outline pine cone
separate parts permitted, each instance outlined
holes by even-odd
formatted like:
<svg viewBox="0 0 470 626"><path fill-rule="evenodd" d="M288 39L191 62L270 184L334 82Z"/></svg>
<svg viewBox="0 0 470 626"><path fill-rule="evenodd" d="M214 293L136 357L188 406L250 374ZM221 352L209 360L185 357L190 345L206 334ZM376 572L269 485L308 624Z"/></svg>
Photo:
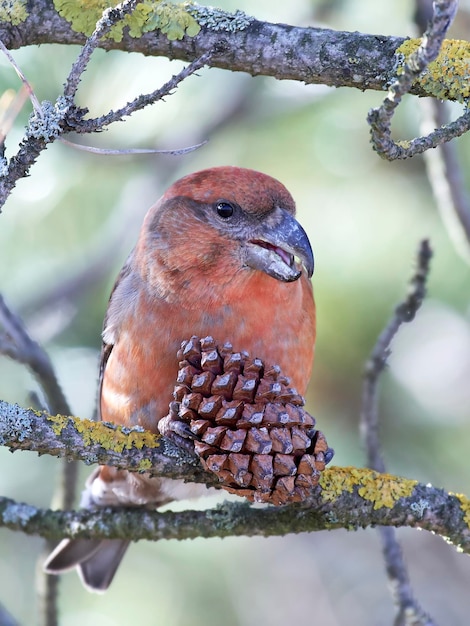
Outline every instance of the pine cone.
<svg viewBox="0 0 470 626"><path fill-rule="evenodd" d="M260 359L252 358L245 352L233 352L231 344L226 343L220 349L212 337L201 339L194 336L188 341L184 341L178 355L179 371L169 415L158 423L162 435L194 439L194 447L205 469L218 475L222 487L228 491L258 502L269 502L277 505L304 500L319 481L321 471L333 456L333 450L329 448L323 434L315 428L315 419L303 409L304 400L289 384L289 379L283 376L278 366L265 365Z"/></svg>

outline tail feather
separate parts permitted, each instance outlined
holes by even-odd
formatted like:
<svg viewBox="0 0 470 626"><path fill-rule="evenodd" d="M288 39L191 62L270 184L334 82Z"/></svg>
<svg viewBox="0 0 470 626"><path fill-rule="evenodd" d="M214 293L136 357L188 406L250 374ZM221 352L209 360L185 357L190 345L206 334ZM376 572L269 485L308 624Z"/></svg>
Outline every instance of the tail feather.
<svg viewBox="0 0 470 626"><path fill-rule="evenodd" d="M99 593L107 590L113 579L119 565L129 545L130 541L122 540L102 540L98 550L87 559L79 564L77 569L80 577L85 587L89 590Z"/></svg>
<svg viewBox="0 0 470 626"><path fill-rule="evenodd" d="M112 580L130 542L125 540L111 540L65 539L53 551L44 564L44 572L51 574L61 574L76 567L83 584L88 590L100 593L106 591Z"/></svg>
<svg viewBox="0 0 470 626"><path fill-rule="evenodd" d="M202 485L186 484L179 480L165 479L132 473L112 467L102 466L96 469L88 479L80 502L81 508L96 508L108 506L138 506L152 508L157 508L172 501L200 495L206 491L206 487ZM84 586L90 591L103 592L108 588L130 542L129 540L113 539L102 540L94 539L65 539L55 549L45 561L44 570L50 574L60 574L76 568Z"/></svg>

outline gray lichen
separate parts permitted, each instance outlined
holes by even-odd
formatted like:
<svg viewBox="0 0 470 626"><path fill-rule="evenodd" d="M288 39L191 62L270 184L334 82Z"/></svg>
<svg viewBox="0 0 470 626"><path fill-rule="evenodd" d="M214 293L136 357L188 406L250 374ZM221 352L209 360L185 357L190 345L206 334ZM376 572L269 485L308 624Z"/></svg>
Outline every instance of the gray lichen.
<svg viewBox="0 0 470 626"><path fill-rule="evenodd" d="M57 99L55 105L48 101L41 102L41 110L33 112L30 117L27 133L27 136L42 140L49 142L61 135L62 131L61 125L68 111L69 106L65 98L62 96Z"/></svg>
<svg viewBox="0 0 470 626"><path fill-rule="evenodd" d="M420 520L423 517L424 513L429 507L430 506L428 501L424 499L421 499L417 502L415 502L411 503L410 508L416 515Z"/></svg>
<svg viewBox="0 0 470 626"><path fill-rule="evenodd" d="M12 504L4 511L3 516L3 522L6 524L21 524L26 523L38 513L36 508L27 504Z"/></svg>
<svg viewBox="0 0 470 626"><path fill-rule="evenodd" d="M0 400L0 410L5 417L0 425L0 445L2 445L14 438L21 442L30 438L33 432L32 423L28 416L25 416L20 408L15 405L10 405Z"/></svg>
<svg viewBox="0 0 470 626"><path fill-rule="evenodd" d="M235 32L244 30L254 21L253 17L249 16L239 9L233 13L229 13L220 9L208 6L192 5L187 8L187 12L197 21L200 26L215 32Z"/></svg>
<svg viewBox="0 0 470 626"><path fill-rule="evenodd" d="M8 162L6 158L1 156L0 161L0 178L7 176L9 170L8 166Z"/></svg>

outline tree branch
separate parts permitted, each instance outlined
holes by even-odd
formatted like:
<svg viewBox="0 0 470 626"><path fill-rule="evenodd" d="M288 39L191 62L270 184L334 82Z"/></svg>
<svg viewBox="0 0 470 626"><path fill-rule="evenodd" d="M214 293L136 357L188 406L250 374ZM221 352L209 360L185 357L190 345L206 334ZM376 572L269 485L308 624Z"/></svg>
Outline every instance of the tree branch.
<svg viewBox="0 0 470 626"><path fill-rule="evenodd" d="M61 412L70 413L70 408L57 379L51 360L43 348L31 338L21 318L8 308L2 296L0 294L0 326L4 330L0 335L0 352L25 365L32 371L43 391L50 410L55 413ZM57 626L57 603L59 578L46 576L41 567L38 571L37 579L38 618L40 626ZM78 467L77 463L68 463L61 466L60 481L55 490L53 500L60 508L71 509L75 501ZM42 562L52 547L50 543L46 542L44 553L41 557Z"/></svg>
<svg viewBox="0 0 470 626"><path fill-rule="evenodd" d="M467 108L463 115L453 122L445 126L440 127L426 136L416 138L410 141L395 142L391 137L391 125L392 119L404 95L409 93L414 82L428 69L430 64L436 59L443 43L445 35L455 15L458 5L457 0L436 0L433 4L434 9L431 21L417 49L410 54L405 64L390 87L387 96L380 107L373 109L369 112L368 119L371 129L371 139L374 150L383 158L390 160L405 159L427 151L464 134L470 128L470 113Z"/></svg>
<svg viewBox="0 0 470 626"><path fill-rule="evenodd" d="M226 503L205 511L162 512L140 509L115 509L107 508L96 510L62 511L43 510L27 504L18 503L6 498L0 498L0 525L29 534L38 534L48 538L131 538L135 540L185 539L201 537L254 536L269 536L343 528L355 529L372 525L406 526L424 529L443 536L464 552L470 553L470 530L468 526L470 503L466 498L447 493L431 486L385 474L378 474L367 469L343 468L332 468L325 471L321 481L322 489L317 487L309 500L301 504L293 504L280 507L270 506L264 508L252 507L246 503Z"/></svg>
<svg viewBox="0 0 470 626"><path fill-rule="evenodd" d="M379 426L378 405L378 384L380 376L386 366L387 360L390 354L390 345L397 332L402 324L413 320L424 298L432 253L428 240L423 240L420 244L417 257L417 268L410 282L410 287L406 299L396 307L394 315L380 335L369 358L365 368L362 400L361 423L361 428L366 449L368 466L379 472L385 472L385 464L381 454L378 430Z"/></svg>
<svg viewBox="0 0 470 626"><path fill-rule="evenodd" d="M106 422L96 422L89 420L59 415L53 416L0 401L0 445L6 445L11 451L20 450L29 450L66 459L83 461L89 465L95 463L123 468L133 471L145 471L152 475L165 476L212 484L217 482L212 474L208 474L202 470L197 456L177 446L170 440L143 430L141 427L125 428Z"/></svg>
<svg viewBox="0 0 470 626"><path fill-rule="evenodd" d="M49 357L39 344L30 337L21 319L10 310L0 293L0 327L4 331L0 336L0 353L28 366L38 381L46 396L49 410L54 413L71 413L70 408L59 384Z"/></svg>
<svg viewBox="0 0 470 626"><path fill-rule="evenodd" d="M319 487L312 490L312 497L300 505L294 504L283 507L251 508L246 504L225 504L215 509L203 512L162 513L135 509L108 509L88 511L48 511L0 498L0 525L31 534L39 534L47 538L74 537L131 537L135 540L141 539L186 538L243 535L259 535L266 536L328 529L365 527L370 525L407 526L429 530L445 537L463 551L470 553L470 501L464 496L449 494L440 489L411 480L378 473L368 469L332 468L323 472ZM28 449L56 456L83 460L87 463L104 463L135 471L215 485L215 477L202 471L197 458L168 440L137 428L131 429L69 417L47 415L0 402L0 443L13 450Z"/></svg>
<svg viewBox="0 0 470 626"><path fill-rule="evenodd" d="M411 280L407 297L396 308L392 318L380 335L369 358L365 369L361 413L361 430L366 449L368 467L380 472L386 472L385 463L381 453L379 433L378 388L380 377L384 370L390 353L390 345L402 324L413 320L425 297L427 279L429 274L432 252L427 239L420 243L417 256L417 268ZM413 595L405 562L393 528L381 527L379 531L387 573L398 610L394 626L404 626L411 623L415 626L436 626L434 622L421 607Z"/></svg>
<svg viewBox="0 0 470 626"><path fill-rule="evenodd" d="M181 40L170 41L163 32L153 31L135 39L125 32L121 41L106 39L97 43L100 48L139 52L151 56L164 56L191 62L214 49L221 50L209 63L213 67L245 72L254 76L262 75L314 84L351 87L359 89L386 90L396 75L396 70L404 58L399 49L407 37L385 36L264 22L251 18L237 21L230 13L205 7L199 7L194 14L201 27L199 34L193 37L185 35ZM84 45L86 39L83 34L74 31L69 23L56 12L52 0L35 0L25 21L15 25L4 22L0 23L0 38L9 50L41 43L74 44ZM438 78L426 82L418 80L409 92L426 96L439 82ZM448 77L449 84L439 86L439 98L456 97L454 82ZM468 42L454 42L450 62L458 63L458 58Z"/></svg>

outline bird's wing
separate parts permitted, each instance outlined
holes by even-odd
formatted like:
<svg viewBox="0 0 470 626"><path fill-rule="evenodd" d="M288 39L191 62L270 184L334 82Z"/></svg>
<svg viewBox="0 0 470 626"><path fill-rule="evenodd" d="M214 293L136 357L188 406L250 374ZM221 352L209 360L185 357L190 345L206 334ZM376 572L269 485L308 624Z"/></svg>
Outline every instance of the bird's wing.
<svg viewBox="0 0 470 626"><path fill-rule="evenodd" d="M131 272L131 263L132 253L121 270L116 280L110 295L107 311L104 320L102 337L103 335L103 339L100 357L99 378L97 405L97 421L101 421L101 398L103 381L106 365L113 349L115 343L116 333L116 326L114 322L111 329L110 327L111 304L115 295L117 287L122 284L125 279Z"/></svg>

